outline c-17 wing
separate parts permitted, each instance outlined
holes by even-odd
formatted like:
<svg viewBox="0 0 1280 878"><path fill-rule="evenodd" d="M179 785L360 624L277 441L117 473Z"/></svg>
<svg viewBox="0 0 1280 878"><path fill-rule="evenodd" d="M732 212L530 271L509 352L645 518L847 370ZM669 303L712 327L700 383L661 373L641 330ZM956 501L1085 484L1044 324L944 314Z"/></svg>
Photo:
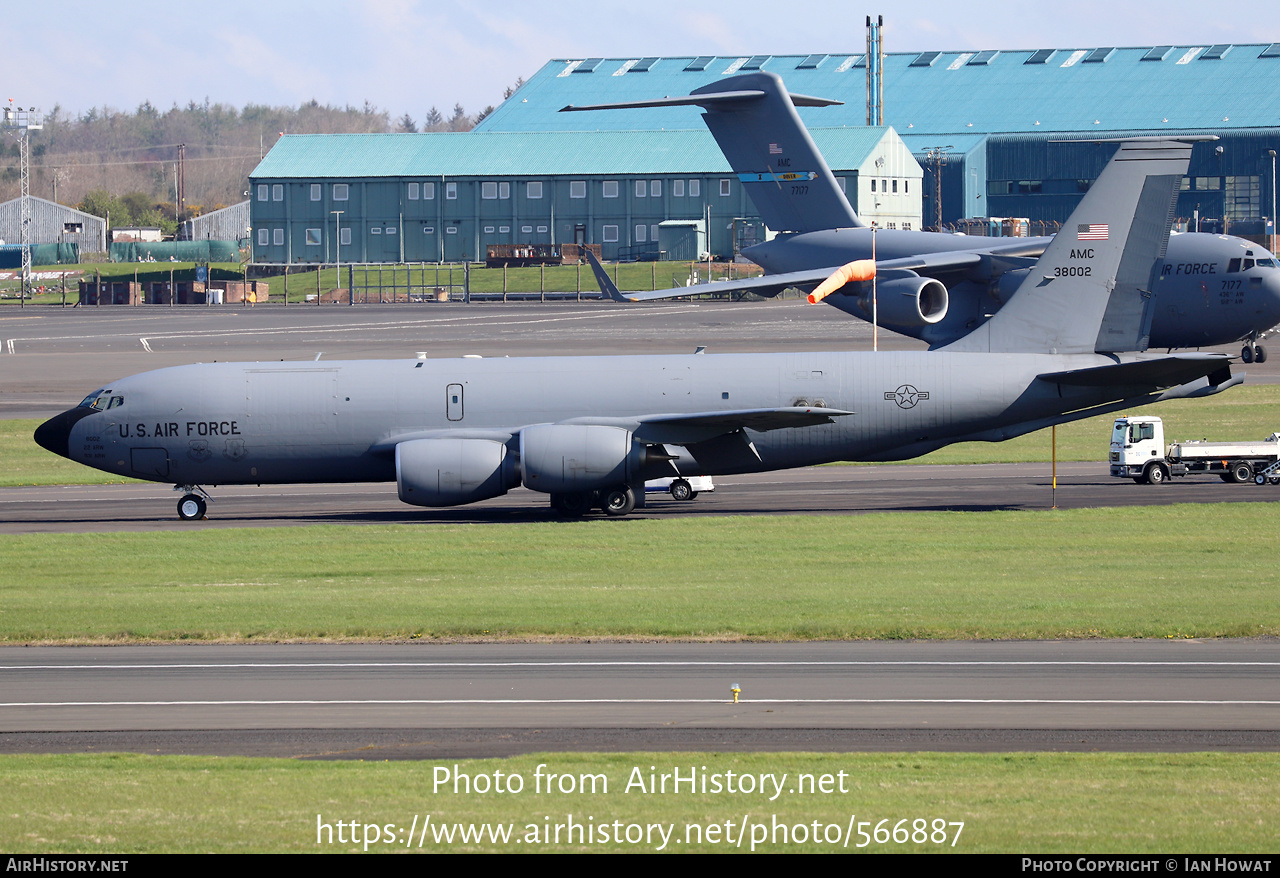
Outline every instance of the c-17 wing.
<svg viewBox="0 0 1280 878"><path fill-rule="evenodd" d="M794 287L807 291L825 280L842 266L836 265L727 281L650 291L620 291L590 250L584 250L603 295L615 301L631 303L714 293L753 293L767 297L775 296L787 288ZM1042 241L1035 245L1018 244L972 250L942 251L876 261L876 274L900 272L930 276L980 268L984 261L1003 258L1014 259L1038 256L1045 249Z"/></svg>

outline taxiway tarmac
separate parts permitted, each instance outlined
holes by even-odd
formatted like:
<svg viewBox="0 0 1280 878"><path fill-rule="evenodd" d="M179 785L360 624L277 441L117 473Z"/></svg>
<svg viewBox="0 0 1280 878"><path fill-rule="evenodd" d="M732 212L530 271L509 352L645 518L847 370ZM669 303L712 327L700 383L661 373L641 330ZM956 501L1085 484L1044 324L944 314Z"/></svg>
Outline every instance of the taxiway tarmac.
<svg viewBox="0 0 1280 878"><path fill-rule="evenodd" d="M548 750L756 750L955 749L1276 750L1280 744L1280 641L1262 639L1210 642L1083 641L1079 642L722 644L638 643L394 645L202 646L0 649L0 752L124 750L373 759L484 756ZM741 688L741 702L733 703L730 687Z"/></svg>

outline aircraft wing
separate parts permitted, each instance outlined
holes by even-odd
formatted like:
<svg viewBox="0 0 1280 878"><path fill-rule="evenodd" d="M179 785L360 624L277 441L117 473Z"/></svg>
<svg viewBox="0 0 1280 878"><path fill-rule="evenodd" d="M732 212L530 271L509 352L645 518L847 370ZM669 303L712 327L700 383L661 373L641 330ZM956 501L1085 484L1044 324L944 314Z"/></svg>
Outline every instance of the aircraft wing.
<svg viewBox="0 0 1280 878"><path fill-rule="evenodd" d="M835 265L742 279L649 291L620 291L592 253L585 251L602 293L614 301L632 303L715 293L752 293L771 298L791 286L808 291L825 280L841 266ZM994 259L1017 259L1038 257L1044 251L1046 239L1027 239L1026 243L974 250L936 252L876 261L876 273L908 272L928 276L975 269Z"/></svg>
<svg viewBox="0 0 1280 878"><path fill-rule="evenodd" d="M1153 385L1159 387L1176 387L1203 377L1210 377L1214 384L1230 378L1230 358L1223 354L1204 352L1189 352L1095 367L1038 375L1040 380L1065 386L1098 387L1113 387L1131 385Z"/></svg>
<svg viewBox="0 0 1280 878"><path fill-rule="evenodd" d="M637 439L644 442L690 445L746 429L763 432L779 429L814 426L834 423L834 418L852 415L851 411L828 408L807 406L684 413L666 413L617 418L579 418L562 422L572 424L597 424L626 427L634 432Z"/></svg>

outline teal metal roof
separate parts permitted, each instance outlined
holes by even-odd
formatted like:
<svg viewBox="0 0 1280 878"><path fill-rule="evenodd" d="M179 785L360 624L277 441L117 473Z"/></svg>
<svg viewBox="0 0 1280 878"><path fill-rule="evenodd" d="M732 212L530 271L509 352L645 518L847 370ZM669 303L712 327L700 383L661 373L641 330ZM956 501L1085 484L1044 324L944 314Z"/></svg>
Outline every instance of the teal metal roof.
<svg viewBox="0 0 1280 878"><path fill-rule="evenodd" d="M725 173L731 169L708 131L699 129L671 131L379 134L294 135L283 136L249 177L255 179L467 176L471 177L576 175L687 174ZM811 133L832 168L845 170L858 167L886 134L886 128L814 129Z"/></svg>
<svg viewBox="0 0 1280 878"><path fill-rule="evenodd" d="M1280 124L1280 51L1269 45L1206 45L1192 46L889 53L884 64L884 122L903 134L996 133L1185 129L1229 129L1274 127ZM801 109L801 116L809 126L851 126L865 123L866 77L863 53L848 54L644 59L648 64L640 71L637 59L593 59L590 73L579 60L552 60L480 124L480 131L652 130L700 128L700 109L686 107L563 114L556 112L565 105L618 102L687 94L696 88L751 67L779 74L792 92L843 100L845 106Z"/></svg>

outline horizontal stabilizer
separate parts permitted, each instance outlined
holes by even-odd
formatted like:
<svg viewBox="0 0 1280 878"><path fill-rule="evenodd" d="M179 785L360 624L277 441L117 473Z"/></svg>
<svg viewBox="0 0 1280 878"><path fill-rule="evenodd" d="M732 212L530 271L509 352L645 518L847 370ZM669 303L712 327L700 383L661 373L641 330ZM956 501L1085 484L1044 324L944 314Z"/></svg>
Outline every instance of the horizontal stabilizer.
<svg viewBox="0 0 1280 878"><path fill-rule="evenodd" d="M1189 353L1061 372L1038 375L1040 380L1064 386L1087 387L1151 386L1161 388L1178 386L1208 376L1215 385L1230 378L1230 360L1225 355L1205 353Z"/></svg>

